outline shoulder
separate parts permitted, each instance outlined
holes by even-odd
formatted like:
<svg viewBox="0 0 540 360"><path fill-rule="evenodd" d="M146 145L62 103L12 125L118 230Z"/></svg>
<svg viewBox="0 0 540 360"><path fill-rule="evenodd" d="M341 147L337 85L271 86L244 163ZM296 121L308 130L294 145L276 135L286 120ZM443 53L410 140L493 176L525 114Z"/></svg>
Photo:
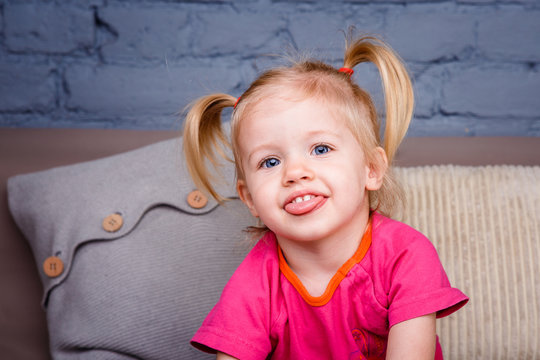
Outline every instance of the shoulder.
<svg viewBox="0 0 540 360"><path fill-rule="evenodd" d="M278 281L279 273L279 262L276 238L272 232L267 232L257 243L238 267L224 289L224 294L231 291L238 294L248 293L253 295L258 292L269 293L272 282Z"/></svg>
<svg viewBox="0 0 540 360"><path fill-rule="evenodd" d="M418 288L413 284L439 283L446 284L447 280L437 252L435 248L426 236L408 225L379 214L374 214L372 226L372 243L369 253L369 262L366 262L366 269L374 279L381 296L390 296L395 289L402 289L403 282L407 282L409 287Z"/></svg>
<svg viewBox="0 0 540 360"><path fill-rule="evenodd" d="M436 252L435 248L427 237L419 231L408 225L399 221L391 219L375 212L373 216L372 231L372 246L374 251L381 252L387 255L398 254L408 250L434 252Z"/></svg>

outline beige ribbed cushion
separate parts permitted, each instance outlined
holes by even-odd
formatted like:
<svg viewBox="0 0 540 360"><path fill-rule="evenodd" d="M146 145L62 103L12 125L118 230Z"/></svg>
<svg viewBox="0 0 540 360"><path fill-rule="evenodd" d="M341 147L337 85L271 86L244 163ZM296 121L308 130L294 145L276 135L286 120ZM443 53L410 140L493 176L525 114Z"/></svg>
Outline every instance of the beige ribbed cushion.
<svg viewBox="0 0 540 360"><path fill-rule="evenodd" d="M540 167L505 166L469 167L448 165L431 167L399 168L395 171L405 186L408 202L402 219L428 236L435 245L452 284L467 294L471 300L463 309L448 317L438 321L438 332L446 359L540 359Z"/></svg>

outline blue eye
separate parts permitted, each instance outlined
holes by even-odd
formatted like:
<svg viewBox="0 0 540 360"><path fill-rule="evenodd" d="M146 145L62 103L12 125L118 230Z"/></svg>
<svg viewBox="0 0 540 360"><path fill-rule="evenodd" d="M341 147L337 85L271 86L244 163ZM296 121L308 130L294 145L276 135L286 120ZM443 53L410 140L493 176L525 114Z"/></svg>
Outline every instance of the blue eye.
<svg viewBox="0 0 540 360"><path fill-rule="evenodd" d="M267 158L269 159L265 159L261 164L261 167L266 168L270 168L276 166L280 164L280 160L279 160L275 158Z"/></svg>
<svg viewBox="0 0 540 360"><path fill-rule="evenodd" d="M330 147L326 145L318 145L313 149L312 153L315 155L322 155L329 152L330 151Z"/></svg>

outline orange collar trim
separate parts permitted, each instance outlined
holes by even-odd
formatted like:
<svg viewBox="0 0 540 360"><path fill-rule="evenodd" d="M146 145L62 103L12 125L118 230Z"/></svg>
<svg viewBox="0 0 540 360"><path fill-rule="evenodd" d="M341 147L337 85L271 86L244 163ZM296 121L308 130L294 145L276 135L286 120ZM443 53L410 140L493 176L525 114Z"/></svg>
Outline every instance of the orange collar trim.
<svg viewBox="0 0 540 360"><path fill-rule="evenodd" d="M335 275L331 279L324 293L318 297L311 296L294 272L289 267L284 257L281 249L278 244L279 265L280 270L308 304L312 306L322 306L328 303L331 299L335 291L342 281L353 267L363 259L370 247L372 239L372 228L371 219L370 219L366 230L361 240L359 247L353 256L339 268Z"/></svg>

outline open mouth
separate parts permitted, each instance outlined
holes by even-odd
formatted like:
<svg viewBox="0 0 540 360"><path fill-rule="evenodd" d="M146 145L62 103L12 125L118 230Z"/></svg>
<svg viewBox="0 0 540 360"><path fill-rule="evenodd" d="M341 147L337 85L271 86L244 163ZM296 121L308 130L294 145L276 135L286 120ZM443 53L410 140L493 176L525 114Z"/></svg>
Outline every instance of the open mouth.
<svg viewBox="0 0 540 360"><path fill-rule="evenodd" d="M308 195L298 196L294 198L288 203L284 207L285 211L293 215L303 215L311 212L317 209L325 203L326 199L324 196L319 195L307 194Z"/></svg>
<svg viewBox="0 0 540 360"><path fill-rule="evenodd" d="M311 200L312 199L316 196L312 195L304 195L306 196L301 196L297 197L291 201L293 202L291 203L298 203Z"/></svg>

